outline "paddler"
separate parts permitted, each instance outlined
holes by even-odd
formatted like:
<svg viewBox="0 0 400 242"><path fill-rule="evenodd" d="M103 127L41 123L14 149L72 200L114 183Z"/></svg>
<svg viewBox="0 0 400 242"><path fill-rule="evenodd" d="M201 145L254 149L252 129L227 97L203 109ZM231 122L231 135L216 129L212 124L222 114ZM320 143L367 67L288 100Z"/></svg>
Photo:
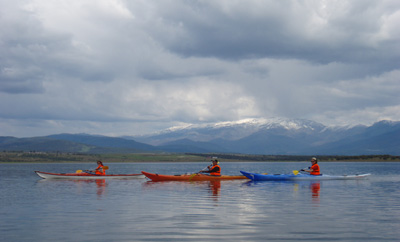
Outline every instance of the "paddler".
<svg viewBox="0 0 400 242"><path fill-rule="evenodd" d="M95 170L95 174L98 175L105 175L106 173L105 174L105 169L103 168L104 166L102 162L103 161L98 160L97 163L98 166Z"/></svg>
<svg viewBox="0 0 400 242"><path fill-rule="evenodd" d="M318 164L317 165L318 161L316 157L313 157L311 160L311 165L312 163L311 167L308 168L310 169L302 169L301 171L307 172L311 175L320 175L320 168Z"/></svg>
<svg viewBox="0 0 400 242"><path fill-rule="evenodd" d="M219 176L221 175L221 169L219 165L218 165L219 163L217 157L212 157L211 162L212 160L212 165L208 166L208 170L204 171L200 171L200 173L209 173L210 175Z"/></svg>

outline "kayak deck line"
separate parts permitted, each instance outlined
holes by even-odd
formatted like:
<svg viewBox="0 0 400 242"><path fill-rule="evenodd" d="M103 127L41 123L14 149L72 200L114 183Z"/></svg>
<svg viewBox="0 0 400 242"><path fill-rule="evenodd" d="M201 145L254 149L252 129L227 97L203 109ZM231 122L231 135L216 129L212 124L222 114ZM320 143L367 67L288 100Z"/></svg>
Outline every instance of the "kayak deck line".
<svg viewBox="0 0 400 242"><path fill-rule="evenodd" d="M80 173L54 173L38 171L34 172L40 177L44 179L98 179L111 178L126 179L130 179L143 178L146 177L142 174L114 174L102 175L92 174L84 172Z"/></svg>
<svg viewBox="0 0 400 242"><path fill-rule="evenodd" d="M153 173L142 171L142 175L143 174L148 178L153 181L210 181L229 180L248 179L246 176L242 175L227 175L215 176L204 174L196 173L192 174L172 175L168 175Z"/></svg>

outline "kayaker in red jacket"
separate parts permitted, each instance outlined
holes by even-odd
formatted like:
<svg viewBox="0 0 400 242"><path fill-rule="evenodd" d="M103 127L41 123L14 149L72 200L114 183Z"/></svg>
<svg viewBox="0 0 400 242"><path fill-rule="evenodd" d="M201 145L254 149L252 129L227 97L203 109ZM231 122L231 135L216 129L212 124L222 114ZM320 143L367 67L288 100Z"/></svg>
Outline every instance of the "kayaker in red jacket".
<svg viewBox="0 0 400 242"><path fill-rule="evenodd" d="M104 165L103 165L102 161L98 160L100 161L97 161L98 166L95 170L95 174L98 175L105 175L106 173L105 174L105 169L103 169Z"/></svg>
<svg viewBox="0 0 400 242"><path fill-rule="evenodd" d="M320 175L320 168L318 164L317 165L318 161L317 158L313 157L311 160L312 166L307 169L302 169L301 171L309 172L311 176L312 175Z"/></svg>
<svg viewBox="0 0 400 242"><path fill-rule="evenodd" d="M219 165L217 164L219 163L217 158L215 157L213 157L212 160L212 167L211 165L207 167L209 169L206 171L201 171L201 173L210 173L210 175L220 176L221 174L221 169Z"/></svg>

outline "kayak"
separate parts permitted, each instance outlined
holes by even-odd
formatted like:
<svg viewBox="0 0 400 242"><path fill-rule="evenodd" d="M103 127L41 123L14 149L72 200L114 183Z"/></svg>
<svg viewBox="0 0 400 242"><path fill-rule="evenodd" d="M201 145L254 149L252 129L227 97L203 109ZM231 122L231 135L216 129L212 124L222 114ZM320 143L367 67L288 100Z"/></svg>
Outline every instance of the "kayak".
<svg viewBox="0 0 400 242"><path fill-rule="evenodd" d="M296 175L294 174L265 174L253 173L242 171L240 171L243 175L250 179L254 181L283 181L304 180L347 180L362 179L367 177L372 174L366 174L346 175L324 175L326 174L319 175L301 174L301 173Z"/></svg>
<svg viewBox="0 0 400 242"><path fill-rule="evenodd" d="M146 172L142 171L142 172L145 176L153 181L209 181L226 180L247 179L247 177L242 175L235 175L237 176L227 175L215 176L204 174L197 174L199 173L192 174L172 175L166 175L151 173Z"/></svg>
<svg viewBox="0 0 400 242"><path fill-rule="evenodd" d="M119 174L99 175L84 172L78 173L51 173L47 172L35 171L36 174L40 177L46 179L97 179L112 178L125 179L129 179L144 178L144 174Z"/></svg>

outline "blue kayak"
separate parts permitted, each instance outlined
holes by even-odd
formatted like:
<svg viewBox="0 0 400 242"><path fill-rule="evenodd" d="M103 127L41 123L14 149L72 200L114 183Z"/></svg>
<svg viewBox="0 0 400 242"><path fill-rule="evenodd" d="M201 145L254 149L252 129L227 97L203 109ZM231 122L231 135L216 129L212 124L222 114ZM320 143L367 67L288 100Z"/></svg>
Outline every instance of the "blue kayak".
<svg viewBox="0 0 400 242"><path fill-rule="evenodd" d="M283 181L304 180L346 180L361 179L366 177L370 175L371 174L367 174L345 175L314 175L304 174L300 173L296 175L294 174L265 174L253 173L242 171L240 171L243 175L250 179L254 181Z"/></svg>

